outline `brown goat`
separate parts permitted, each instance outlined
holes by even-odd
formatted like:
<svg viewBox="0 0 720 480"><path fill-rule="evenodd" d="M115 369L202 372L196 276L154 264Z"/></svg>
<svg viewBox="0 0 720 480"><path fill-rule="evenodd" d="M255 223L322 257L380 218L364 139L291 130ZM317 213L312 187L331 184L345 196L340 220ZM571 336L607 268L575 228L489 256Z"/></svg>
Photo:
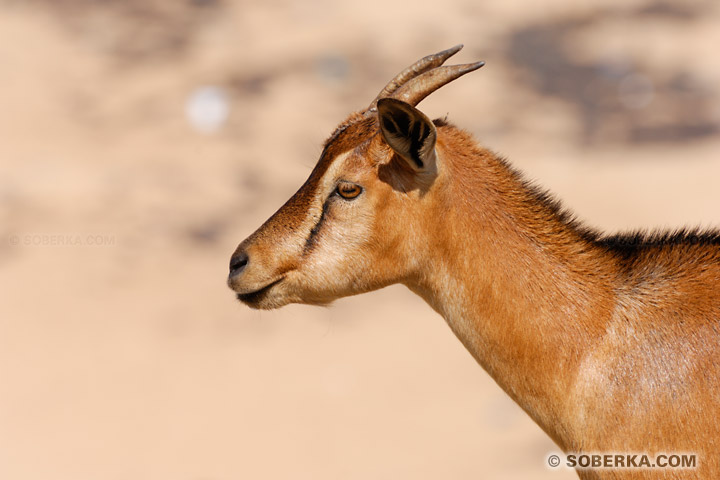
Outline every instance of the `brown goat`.
<svg viewBox="0 0 720 480"><path fill-rule="evenodd" d="M426 57L397 75L365 111L351 115L326 141L320 160L303 186L269 220L239 245L231 260L228 282L239 300L253 308L270 309L291 303L326 304L338 298L403 283L443 316L458 338L492 377L565 452L634 453L695 453L698 466L688 469L578 469L580 478L720 478L720 294L720 233L693 231L605 236L581 226L549 196L530 185L502 159L476 143L469 134L442 120L431 121L414 106L442 85L484 64L441 66L460 46Z"/></svg>

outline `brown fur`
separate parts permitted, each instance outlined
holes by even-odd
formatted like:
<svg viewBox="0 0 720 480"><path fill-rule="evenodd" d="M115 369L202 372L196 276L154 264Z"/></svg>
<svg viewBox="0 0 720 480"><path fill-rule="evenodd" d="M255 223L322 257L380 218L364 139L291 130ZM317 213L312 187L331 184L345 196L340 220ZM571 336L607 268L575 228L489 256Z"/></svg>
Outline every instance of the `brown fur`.
<svg viewBox="0 0 720 480"><path fill-rule="evenodd" d="M275 308L291 302L321 304L395 283L404 283L438 311L478 362L563 450L570 452L689 452L698 454L697 470L579 470L581 478L718 478L720 474L720 305L720 249L716 234L679 233L674 236L603 237L579 225L545 194L530 186L503 160L475 143L469 134L437 120L437 171L416 173L382 140L375 117L355 114L328 139L322 157L305 184L277 213L238 247L236 254L247 253L250 261L242 274L231 276L228 284L253 308ZM332 192L339 179L356 183L365 189L359 197L347 202Z"/></svg>

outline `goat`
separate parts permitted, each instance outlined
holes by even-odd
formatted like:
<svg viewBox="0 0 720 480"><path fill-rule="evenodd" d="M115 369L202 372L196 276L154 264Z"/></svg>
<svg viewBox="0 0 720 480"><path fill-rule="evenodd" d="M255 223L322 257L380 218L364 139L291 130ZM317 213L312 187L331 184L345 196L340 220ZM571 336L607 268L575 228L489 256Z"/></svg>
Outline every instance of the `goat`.
<svg viewBox="0 0 720 480"><path fill-rule="evenodd" d="M720 478L720 232L692 230L606 235L583 226L553 198L529 183L503 159L476 143L468 133L443 120L431 120L415 107L422 99L445 84L483 66L483 62L443 67L443 63L461 49L460 45L419 60L392 79L367 109L350 115L327 140L319 160L306 182L275 214L238 246L231 258L228 284L241 302L255 309L272 309L291 303L320 304L402 282L443 316L454 333L488 373L565 452L691 452L697 454L697 467L689 469L577 469L582 479L635 478Z"/></svg>

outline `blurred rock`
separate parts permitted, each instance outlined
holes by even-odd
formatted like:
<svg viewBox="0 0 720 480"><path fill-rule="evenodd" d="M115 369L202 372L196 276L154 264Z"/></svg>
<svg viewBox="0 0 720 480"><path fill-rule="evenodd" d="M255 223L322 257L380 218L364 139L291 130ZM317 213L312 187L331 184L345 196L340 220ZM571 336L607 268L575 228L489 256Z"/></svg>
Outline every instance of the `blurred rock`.
<svg viewBox="0 0 720 480"><path fill-rule="evenodd" d="M201 133L207 134L211 134L219 131L226 122L230 111L230 106L227 93L222 88L214 86L202 86L194 90L189 97L186 103L185 110L188 121L194 129Z"/></svg>
<svg viewBox="0 0 720 480"><path fill-rule="evenodd" d="M641 109L646 107L652 102L654 95L654 87L653 83L647 76L640 74L631 74L622 79L618 87L618 97L623 106L629 109Z"/></svg>
<svg viewBox="0 0 720 480"><path fill-rule="evenodd" d="M338 55L326 55L318 59L315 66L316 72L318 76L325 80L333 82L339 82L343 80L347 77L350 70L348 59Z"/></svg>

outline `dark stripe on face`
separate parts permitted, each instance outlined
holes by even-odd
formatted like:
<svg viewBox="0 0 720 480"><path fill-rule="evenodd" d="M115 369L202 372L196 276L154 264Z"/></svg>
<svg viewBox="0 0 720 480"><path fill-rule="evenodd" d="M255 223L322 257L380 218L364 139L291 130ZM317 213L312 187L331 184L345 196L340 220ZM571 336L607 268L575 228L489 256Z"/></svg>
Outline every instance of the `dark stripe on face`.
<svg viewBox="0 0 720 480"><path fill-rule="evenodd" d="M325 201L323 205L322 210L320 217L317 222L313 227L310 232L303 249L303 254L307 254L313 247L316 243L316 239L325 219L328 210L331 197L328 197Z"/></svg>
<svg viewBox="0 0 720 480"><path fill-rule="evenodd" d="M311 201L312 196L316 195L320 180L329 168L332 162L341 154L359 146L377 134L376 118L366 118L359 116L353 118L351 115L352 122L341 125L336 131L326 142L319 161L305 184L296 195L301 196L303 205ZM303 254L309 253L316 243L318 235L326 218L332 194L323 202L321 216L310 231L305 243Z"/></svg>

